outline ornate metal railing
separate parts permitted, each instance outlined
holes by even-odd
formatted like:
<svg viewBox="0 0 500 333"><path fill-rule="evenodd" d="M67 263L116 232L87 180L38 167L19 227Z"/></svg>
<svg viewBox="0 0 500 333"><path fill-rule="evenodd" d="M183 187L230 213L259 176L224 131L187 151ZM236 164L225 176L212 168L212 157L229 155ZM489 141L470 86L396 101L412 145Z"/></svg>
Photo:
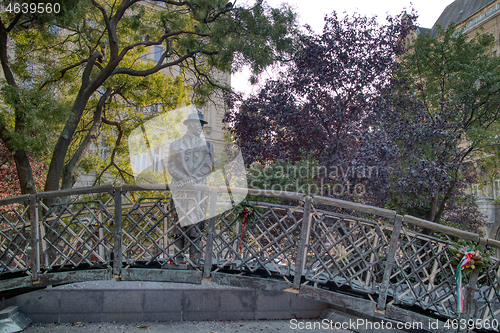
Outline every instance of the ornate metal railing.
<svg viewBox="0 0 500 333"><path fill-rule="evenodd" d="M377 303L378 310L383 310L389 305L415 306L431 314L446 318L475 318L487 323L500 319L500 261L492 256L490 269L482 273L475 272L463 278L467 287L465 312L461 314L456 311L457 300L455 276L456 268L450 248L452 240L465 239L484 246L486 251L500 250L500 242L409 216L402 216L393 211L324 197L306 197L297 193L249 190L260 213L243 228L239 215L231 210L185 229L178 228L174 204L165 185L112 187L106 186L41 193L0 200L0 291L5 292L96 279L118 278L126 280L170 281L200 283L204 279L233 275L262 278L297 291L308 285L331 291L340 291L369 299ZM217 205L228 203L220 201L218 188L211 188L209 209L215 213Z"/></svg>

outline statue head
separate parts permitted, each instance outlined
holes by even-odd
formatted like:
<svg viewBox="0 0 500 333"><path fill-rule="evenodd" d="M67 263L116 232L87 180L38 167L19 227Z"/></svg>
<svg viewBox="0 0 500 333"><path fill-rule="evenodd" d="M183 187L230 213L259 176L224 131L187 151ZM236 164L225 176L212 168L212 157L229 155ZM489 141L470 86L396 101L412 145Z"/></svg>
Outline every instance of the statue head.
<svg viewBox="0 0 500 333"><path fill-rule="evenodd" d="M188 132L196 136L200 136L204 125L208 124L209 123L205 121L202 113L198 111L198 112L191 113L188 117L183 123L187 126L188 130Z"/></svg>

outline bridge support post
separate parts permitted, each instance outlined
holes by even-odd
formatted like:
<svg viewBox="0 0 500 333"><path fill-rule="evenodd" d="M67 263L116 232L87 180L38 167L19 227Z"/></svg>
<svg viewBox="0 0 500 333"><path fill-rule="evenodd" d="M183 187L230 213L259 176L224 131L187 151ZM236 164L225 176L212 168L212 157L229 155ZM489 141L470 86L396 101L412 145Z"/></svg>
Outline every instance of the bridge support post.
<svg viewBox="0 0 500 333"><path fill-rule="evenodd" d="M395 254L398 246L398 242L401 230L402 224L403 216L399 215L396 215L393 229L388 250L387 257L385 263L385 268L383 278L381 285L380 292L378 300L377 309L381 311L385 310L386 303L388 290L390 283L390 279L395 262Z"/></svg>
<svg viewBox="0 0 500 333"><path fill-rule="evenodd" d="M115 226L113 234L114 239L113 258L113 266L112 271L113 277L118 277L121 275L122 257L122 187L115 187L114 192L115 209L114 214L114 222Z"/></svg>
<svg viewBox="0 0 500 333"><path fill-rule="evenodd" d="M38 281L38 273L40 269L40 239L39 235L38 214L38 208L36 196L32 194L29 197L29 215L31 226L31 252L30 265L32 276L32 281Z"/></svg>
<svg viewBox="0 0 500 333"><path fill-rule="evenodd" d="M213 245L214 234L215 220L216 206L217 202L218 188L211 188L210 199L210 205L209 209L210 211L210 217L208 222L207 233L206 245L204 259L203 278L207 279L210 278L211 269L212 265Z"/></svg>
<svg viewBox="0 0 500 333"><path fill-rule="evenodd" d="M466 289L464 295L465 299L464 300L464 310L461 314L460 312L459 323L466 322L468 325L468 320L471 318L472 308L474 300L475 291L477 290L477 283L479 276L479 272L473 269L469 283L465 288ZM464 329L463 325L459 325L458 333L466 333L470 330L467 329L467 324Z"/></svg>
<svg viewBox="0 0 500 333"><path fill-rule="evenodd" d="M301 281L302 273L305 267L306 262L307 250L310 234L310 226L311 222L310 213L312 198L308 195L305 199L304 209L302 222L301 227L300 239L295 260L295 268L293 285L293 289L300 289L300 285Z"/></svg>

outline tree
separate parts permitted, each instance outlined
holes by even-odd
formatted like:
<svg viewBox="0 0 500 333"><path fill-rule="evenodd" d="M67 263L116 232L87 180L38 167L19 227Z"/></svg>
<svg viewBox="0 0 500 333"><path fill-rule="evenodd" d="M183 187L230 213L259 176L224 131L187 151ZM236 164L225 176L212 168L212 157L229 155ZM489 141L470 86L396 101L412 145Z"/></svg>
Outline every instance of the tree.
<svg viewBox="0 0 500 333"><path fill-rule="evenodd" d="M16 196L21 194L20 186L15 174L11 170L15 169L15 162L13 157L3 143L0 141L0 199ZM32 172L34 179L34 183L35 189L40 190L42 189L45 181L46 165L40 158L29 153L27 155L30 162L30 166L32 167ZM2 209L9 209L9 206L2 206Z"/></svg>
<svg viewBox="0 0 500 333"><path fill-rule="evenodd" d="M391 85L391 71L397 54L403 50L401 42L409 32L408 27L403 21L406 17L390 18L386 25L379 25L374 18L356 16L339 19L334 13L325 19L325 26L321 35L316 35L311 32L300 39L301 50L278 80L268 81L258 94L236 103L226 118L226 122L232 125L232 130L240 145L248 165L256 161L266 164L271 161L284 160L297 161L301 159L304 151L315 153L320 165L327 168L331 180L340 180L346 185L363 184L369 192L364 200L384 205L382 193L387 186L387 178L390 172L390 162L396 150L386 134L378 128L378 120L388 106L386 98ZM378 176L367 177L365 171L369 168L376 169Z"/></svg>
<svg viewBox="0 0 500 333"><path fill-rule="evenodd" d="M4 78L4 82L1 88L2 102L0 106L0 140L4 143L5 147L13 157L20 187L22 193L33 193L35 189L35 180L29 159L27 150L40 153L43 149L42 142L50 136L58 117L61 105L53 100L51 91L39 91L30 88L29 73L33 63L12 62L12 49L9 53L9 36L15 34L19 26L27 29L35 25L40 27L52 21L54 15L33 13L29 12L25 14L20 12L11 14L3 9L0 18L0 61ZM72 6L74 1L62 1L61 16ZM50 42L50 35L40 31L35 38L43 35L47 37L47 41ZM34 138L34 133L40 133L38 140ZM42 125L41 119L45 119L45 124ZM49 111L53 111L52 116L49 116ZM4 2L2 6L6 6L8 2Z"/></svg>
<svg viewBox="0 0 500 333"><path fill-rule="evenodd" d="M82 160L83 154L96 139L102 124L113 126L117 135L117 149L126 130L123 125L131 118L137 106L146 105L166 98L160 96L162 91L176 91L167 98L167 106L186 102L187 88L192 87L191 102L202 103L213 89L230 89L217 77L247 64L258 74L268 65L287 56L295 48L291 38L295 31L295 17L289 8L274 9L259 1L250 7L237 7L223 0L202 0L184 1L162 0L155 2L164 5L153 10L141 0L105 1L67 1L61 4L64 10L56 16L2 12L0 24L0 59L5 78L3 100L4 106L0 121L0 138L16 157L16 163L22 193L33 192L33 178L25 150L33 150L43 135L55 134L55 141L48 141L45 145L51 158L44 189L48 191L72 187L76 169ZM158 60L145 62L140 60L147 47L162 46ZM158 74L168 69L180 69L182 79L162 80ZM28 101L21 99L28 93L35 96ZM32 124L38 124L39 130L33 130ZM55 27L64 32L57 35ZM15 47L6 41L13 39ZM9 52L15 52L15 57L9 56Z"/></svg>
<svg viewBox="0 0 500 333"><path fill-rule="evenodd" d="M473 160L483 155L492 138L497 132L500 80L500 59L491 57L490 52L495 38L488 35L479 35L469 41L465 35L455 33L455 26L451 26L446 29L440 29L438 37L432 38L427 35L419 35L410 46L408 52L401 58L394 76L395 97L392 112L388 113L385 118L386 128L392 139L397 143L401 157L395 171L392 184L393 194L390 205L410 212L415 215L436 222L440 221L447 207L457 207L457 202L465 202L465 190L474 180L476 176ZM462 219L462 224L469 223Z"/></svg>

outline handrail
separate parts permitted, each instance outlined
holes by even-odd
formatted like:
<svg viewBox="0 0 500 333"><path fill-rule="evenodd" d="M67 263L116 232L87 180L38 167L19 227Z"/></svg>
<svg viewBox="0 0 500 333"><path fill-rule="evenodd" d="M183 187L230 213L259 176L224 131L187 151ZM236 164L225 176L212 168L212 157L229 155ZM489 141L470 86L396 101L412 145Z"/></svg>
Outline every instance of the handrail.
<svg viewBox="0 0 500 333"><path fill-rule="evenodd" d="M0 199L0 206L8 205L16 203L25 202L26 204L29 200L30 195L28 194L24 195L18 196L8 198Z"/></svg>
<svg viewBox="0 0 500 333"><path fill-rule="evenodd" d="M305 196L301 193L284 191L256 189L250 189L230 187L219 187L218 190L226 190L236 194L245 194L247 193L251 195L258 196L272 197L279 198L295 200L303 200Z"/></svg>
<svg viewBox="0 0 500 333"><path fill-rule="evenodd" d="M330 198L319 196L313 196L313 202L317 202L323 204L331 206L335 206L347 209L350 209L367 213L381 216L389 218L394 218L398 214L394 211L382 208L351 202L343 200Z"/></svg>
<svg viewBox="0 0 500 333"><path fill-rule="evenodd" d="M483 243L494 247L500 249L500 242L492 239L486 238L481 238L480 235L473 233L453 228L448 226L425 220L408 215L404 215L403 222L412 224L435 231L445 233L449 235L461 238L472 241L478 243Z"/></svg>
<svg viewBox="0 0 500 333"><path fill-rule="evenodd" d="M85 194L96 193L101 193L106 192L113 193L115 187L112 185L100 185L102 186L89 187L60 190L44 192L40 192L36 194L37 197L42 198L49 198L65 196Z"/></svg>

